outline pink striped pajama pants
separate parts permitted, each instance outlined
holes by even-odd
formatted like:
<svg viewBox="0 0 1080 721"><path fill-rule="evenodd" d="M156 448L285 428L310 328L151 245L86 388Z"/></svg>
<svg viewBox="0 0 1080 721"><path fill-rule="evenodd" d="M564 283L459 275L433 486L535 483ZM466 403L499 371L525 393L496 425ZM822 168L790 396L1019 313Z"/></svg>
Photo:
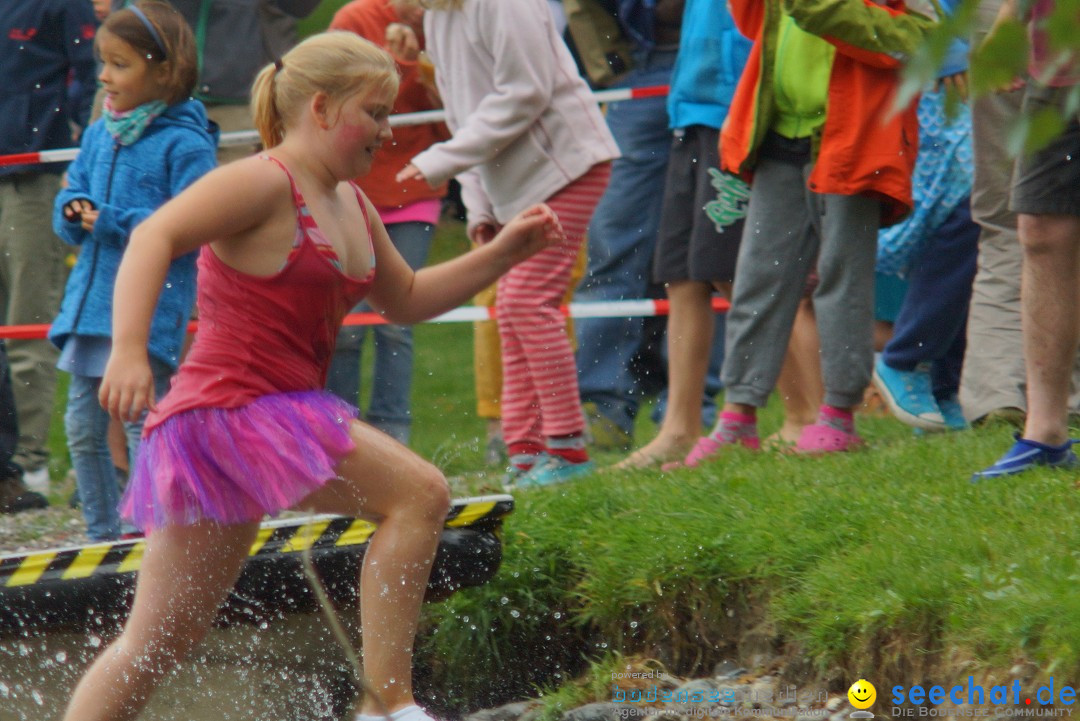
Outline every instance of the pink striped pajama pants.
<svg viewBox="0 0 1080 721"><path fill-rule="evenodd" d="M574 356L565 328L566 319L558 309L569 284L571 270L594 210L608 183L611 164L599 164L545 201L558 216L567 237L561 244L548 248L516 266L499 280L496 297L497 319L502 351L503 382L501 406L503 434L507 444L528 442L543 445L544 437L563 436L584 432L584 420L581 410Z"/></svg>

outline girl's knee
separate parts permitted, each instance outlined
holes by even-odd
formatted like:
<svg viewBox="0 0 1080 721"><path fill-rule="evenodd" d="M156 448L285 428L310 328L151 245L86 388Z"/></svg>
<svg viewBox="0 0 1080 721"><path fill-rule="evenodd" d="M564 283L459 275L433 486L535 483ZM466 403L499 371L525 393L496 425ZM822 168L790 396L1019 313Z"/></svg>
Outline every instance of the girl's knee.
<svg viewBox="0 0 1080 721"><path fill-rule="evenodd" d="M419 512L426 518L436 520L440 523L444 520L451 504L451 495L449 486L443 473L434 466L428 464L418 480L418 489L412 505Z"/></svg>

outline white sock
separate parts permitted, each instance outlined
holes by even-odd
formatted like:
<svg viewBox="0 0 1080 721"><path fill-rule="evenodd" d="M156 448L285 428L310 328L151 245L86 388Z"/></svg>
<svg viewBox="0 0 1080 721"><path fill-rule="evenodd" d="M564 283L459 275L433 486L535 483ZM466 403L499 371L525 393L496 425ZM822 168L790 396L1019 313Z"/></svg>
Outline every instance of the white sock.
<svg viewBox="0 0 1080 721"><path fill-rule="evenodd" d="M435 721L435 719L425 712L422 708L414 704L402 708L391 713L388 717L393 721ZM386 721L387 716L379 715L357 714L354 721Z"/></svg>

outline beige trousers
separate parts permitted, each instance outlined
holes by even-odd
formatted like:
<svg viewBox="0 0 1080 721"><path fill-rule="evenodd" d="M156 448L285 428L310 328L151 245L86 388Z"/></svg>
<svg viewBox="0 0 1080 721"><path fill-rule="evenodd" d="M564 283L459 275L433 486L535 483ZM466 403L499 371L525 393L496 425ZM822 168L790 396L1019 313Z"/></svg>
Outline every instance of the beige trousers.
<svg viewBox="0 0 1080 721"><path fill-rule="evenodd" d="M30 173L13 176L0 176L0 324L8 325L50 324L58 313L66 279L64 243L52 232L53 203L60 186L60 175L53 173ZM29 471L40 469L49 459L47 439L54 406L58 351L48 340L9 340L6 344L19 429L19 439L13 460Z"/></svg>

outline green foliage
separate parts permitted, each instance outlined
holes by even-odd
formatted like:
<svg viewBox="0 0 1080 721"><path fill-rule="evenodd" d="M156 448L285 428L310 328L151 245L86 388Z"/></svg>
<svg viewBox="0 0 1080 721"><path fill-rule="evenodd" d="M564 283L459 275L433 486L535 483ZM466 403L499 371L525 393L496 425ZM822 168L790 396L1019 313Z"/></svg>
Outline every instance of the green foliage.
<svg viewBox="0 0 1080 721"><path fill-rule="evenodd" d="M1044 76L1033 80L1028 78L1030 48L1028 18L1031 2L1018 0L1018 17L999 17L992 30L986 37L976 36L976 43L971 49L969 76L972 96L978 97L1015 88L1024 81L1045 82L1080 55L1080 35L1076 33L1080 9L1080 0L1055 0L1051 15L1038 21L1038 31L1045 33L1048 57L1044 59ZM905 107L924 88L935 82L949 46L957 38L972 39L980 0L963 0L952 17L945 18L930 32L919 49L908 60L903 71L902 80L894 107ZM1074 115L1080 107L1080 92L1074 86L1063 109L1042 109L1021 117L1008 129L1007 148L1013 156L1035 151L1045 146L1065 128L1065 119ZM950 105L959 99L950 97Z"/></svg>
<svg viewBox="0 0 1080 721"><path fill-rule="evenodd" d="M1021 116L1015 125L1010 129L1007 139L1006 146L1010 154L1014 156L1031 152L1045 146L1061 133L1065 127L1065 123L1060 113L1054 108L1041 108L1033 113Z"/></svg>
<svg viewBox="0 0 1080 721"><path fill-rule="evenodd" d="M1045 24L1050 47L1055 51L1068 53L1073 51L1080 50L1080 40L1077 36L1077 24L1080 17L1080 0L1055 0L1053 9Z"/></svg>
<svg viewBox="0 0 1080 721"><path fill-rule="evenodd" d="M977 5L977 1L964 0L952 16L945 16L938 3L934 2L936 17L940 19L924 40L922 45L908 60L902 75L902 80L895 105L898 109L904 107L924 88L937 80L938 71L945 59L950 46L957 38L966 36L970 31Z"/></svg>
<svg viewBox="0 0 1080 721"><path fill-rule="evenodd" d="M560 686L541 689L540 696L541 705L536 721L555 721L568 711L588 703L599 701L608 701L612 700L613 680L615 672L654 672L663 670L659 662L626 657L617 652L609 652L590 662L580 677L571 682ZM619 686L624 689L635 684L633 680L619 681Z"/></svg>
<svg viewBox="0 0 1080 721"><path fill-rule="evenodd" d="M301 39L313 34L324 31L328 28L334 14L339 8L346 4L349 0L323 0L312 14L298 22L298 34Z"/></svg>
<svg viewBox="0 0 1080 721"><path fill-rule="evenodd" d="M976 96L998 91L1010 85L1019 78L1024 77L1027 67L1029 47L1026 27L1017 21L1009 20L999 25L995 33L987 38L985 42L972 51L972 87Z"/></svg>

